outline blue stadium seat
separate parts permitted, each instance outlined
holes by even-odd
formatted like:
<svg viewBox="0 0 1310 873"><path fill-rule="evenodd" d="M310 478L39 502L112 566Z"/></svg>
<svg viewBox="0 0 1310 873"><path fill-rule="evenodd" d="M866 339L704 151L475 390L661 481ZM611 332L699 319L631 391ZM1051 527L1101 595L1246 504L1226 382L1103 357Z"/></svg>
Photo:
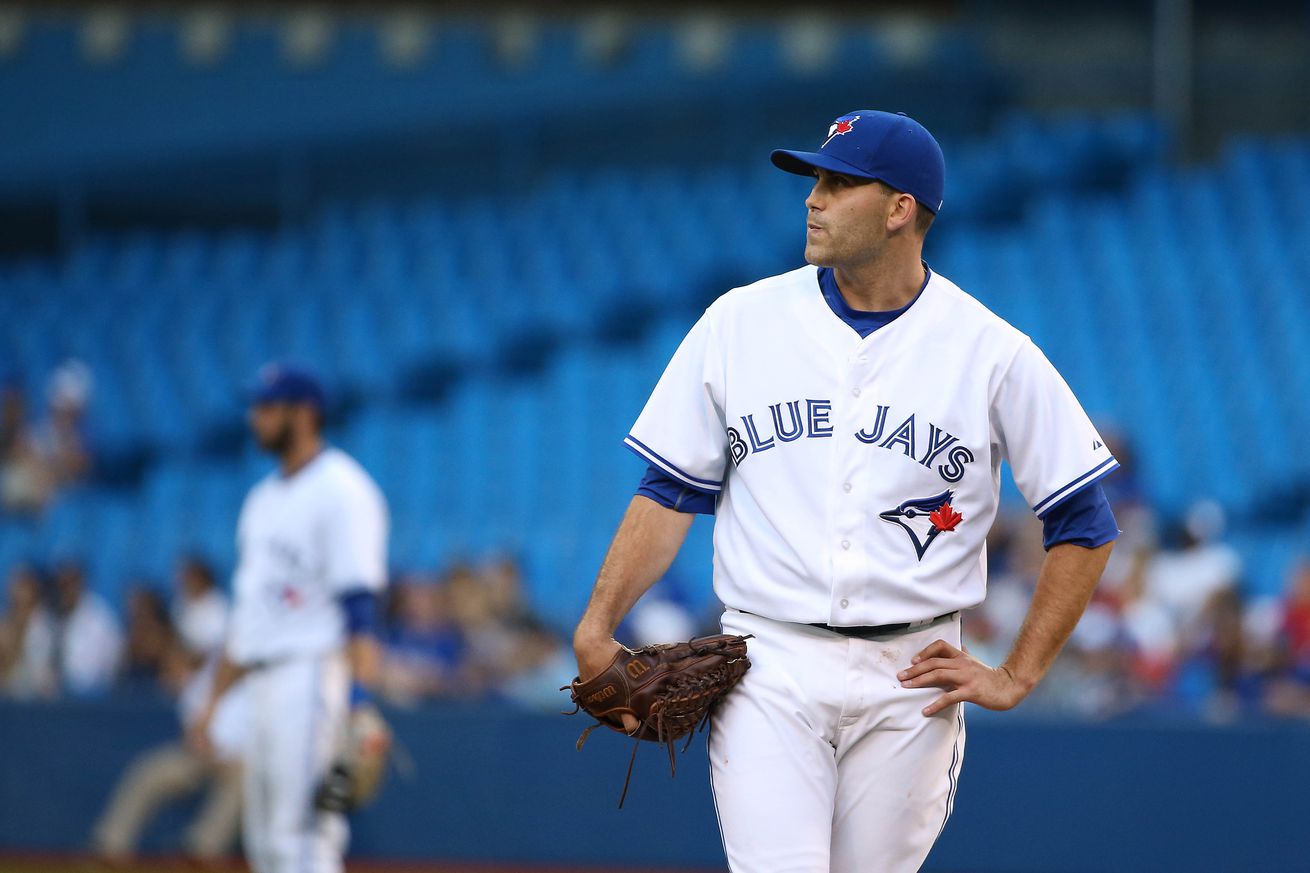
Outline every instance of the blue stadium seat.
<svg viewBox="0 0 1310 873"><path fill-rule="evenodd" d="M292 357L315 365L345 402L335 436L374 473L393 507L397 565L431 565L508 546L523 551L534 570L532 598L565 623L613 527L642 469L620 442L669 357L709 299L735 285L800 263L806 180L775 172L763 157L773 142L765 142L741 165L550 167L513 202L481 195L325 204L304 226L273 231L138 233L82 240L60 259L12 265L0 271L0 366L19 375L36 412L44 406L45 376L68 355L86 359L97 377L88 426L108 457L126 445L156 449L142 485L118 496L72 491L37 525L0 520L0 560L97 543L97 572L111 576L110 556L132 572L167 574L179 548L199 548L230 564L232 523L243 492L273 465L245 440L226 460L202 460L215 438L231 440L251 377L270 358ZM1205 495L1240 510L1282 481L1310 478L1310 458L1258 450L1310 434L1310 409L1289 399L1310 394L1310 357L1301 352L1310 324L1310 142L1237 138L1212 167L1166 167L1166 139L1158 125L1141 115L1051 120L1015 113L984 139L946 142L952 171L947 210L927 248L928 262L1034 337L1099 421L1123 432L1137 450L1144 485L1168 514ZM678 567L707 592L709 536L695 532ZM1257 535L1246 530L1238 539L1263 587L1285 557L1258 557ZM571 34L549 29L531 65L577 54ZM733 50L776 63L776 46L751 36ZM1278 548L1291 554L1297 537L1289 533Z"/></svg>

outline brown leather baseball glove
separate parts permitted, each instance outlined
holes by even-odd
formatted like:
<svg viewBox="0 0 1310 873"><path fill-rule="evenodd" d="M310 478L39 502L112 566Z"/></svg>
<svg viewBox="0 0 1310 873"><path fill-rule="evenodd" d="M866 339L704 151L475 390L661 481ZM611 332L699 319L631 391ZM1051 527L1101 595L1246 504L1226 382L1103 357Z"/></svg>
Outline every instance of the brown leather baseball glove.
<svg viewBox="0 0 1310 873"><path fill-rule="evenodd" d="M365 703L355 707L350 713L343 747L316 790L315 801L316 808L336 812L352 812L370 803L379 791L392 743L392 731L374 704Z"/></svg>
<svg viewBox="0 0 1310 873"><path fill-rule="evenodd" d="M569 715L584 710L599 722L585 729L576 744L580 751L591 732L602 725L628 735L621 718L625 712L636 718L640 727L630 736L666 745L672 773L676 772L674 742L686 736L688 746L695 730L704 726L714 705L742 678L751 665L747 655L746 636L719 634L677 643L650 645L637 650L622 648L603 672L585 682L577 678L563 690L569 690L576 708ZM636 752L635 744L619 805L623 806Z"/></svg>

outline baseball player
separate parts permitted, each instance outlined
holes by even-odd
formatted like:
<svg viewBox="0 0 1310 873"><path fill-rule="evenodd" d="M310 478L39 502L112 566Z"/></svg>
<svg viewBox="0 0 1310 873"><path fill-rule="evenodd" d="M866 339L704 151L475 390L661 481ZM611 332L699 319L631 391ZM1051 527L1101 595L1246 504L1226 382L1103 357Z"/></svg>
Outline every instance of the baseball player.
<svg viewBox="0 0 1310 873"><path fill-rule="evenodd" d="M923 239L943 202L944 160L928 130L904 115L861 109L834 120L816 152L774 151L775 166L815 179L806 203L806 266L729 292L710 306L680 345L625 442L649 467L607 554L573 641L581 678L598 674L620 646L611 636L628 610L671 564L695 513L715 514L713 575L725 633L750 634L752 668L716 710L709 738L712 784L726 854L733 873L897 873L919 869L950 814L962 760L965 700L998 711L1016 706L1042 678L1079 619L1106 562L1117 528L1098 481L1118 465L1064 381L1032 342L921 260ZM1025 623L1004 663L992 668L960 649L960 613L985 598L985 538L997 511L1002 460L1044 526L1046 556Z"/></svg>
<svg viewBox="0 0 1310 873"><path fill-rule="evenodd" d="M249 420L259 445L276 456L280 467L254 486L241 507L237 535L239 559L234 581L234 607L224 657L220 661L211 700L216 700L237 678L245 676L250 714L244 792L244 844L255 873L339 873L348 833L344 816L315 808L314 795L342 744L350 708L365 701L381 660L376 635L378 595L386 581L388 517L384 498L368 474L347 454L325 444L321 434L324 394L317 380L306 371L274 365L262 371ZM213 703L191 730L192 740L202 745Z"/></svg>

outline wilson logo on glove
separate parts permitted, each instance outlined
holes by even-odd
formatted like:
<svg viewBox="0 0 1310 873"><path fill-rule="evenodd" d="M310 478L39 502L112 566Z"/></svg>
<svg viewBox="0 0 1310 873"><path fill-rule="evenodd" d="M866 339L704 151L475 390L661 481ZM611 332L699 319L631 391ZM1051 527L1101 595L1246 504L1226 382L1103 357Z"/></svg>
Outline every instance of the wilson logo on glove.
<svg viewBox="0 0 1310 873"><path fill-rule="evenodd" d="M618 693L618 689L612 685L608 685L605 687L588 695L586 702L589 705L595 705L604 702Z"/></svg>

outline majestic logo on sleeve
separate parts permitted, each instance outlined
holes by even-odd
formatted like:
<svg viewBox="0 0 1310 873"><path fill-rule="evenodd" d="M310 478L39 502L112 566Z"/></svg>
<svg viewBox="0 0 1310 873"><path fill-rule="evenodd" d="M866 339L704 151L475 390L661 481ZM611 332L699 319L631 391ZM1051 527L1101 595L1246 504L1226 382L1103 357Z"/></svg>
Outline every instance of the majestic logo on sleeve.
<svg viewBox="0 0 1310 873"><path fill-rule="evenodd" d="M821 147L825 146L837 136L846 134L852 132L855 122L861 119L859 115L839 117L829 128L827 138Z"/></svg>
<svg viewBox="0 0 1310 873"><path fill-rule="evenodd" d="M940 534L953 531L964 518L949 504L955 492L948 490L931 497L912 499L903 502L895 508L880 513L879 517L883 520L898 526L907 533L916 551L917 556L920 561L929 547Z"/></svg>

